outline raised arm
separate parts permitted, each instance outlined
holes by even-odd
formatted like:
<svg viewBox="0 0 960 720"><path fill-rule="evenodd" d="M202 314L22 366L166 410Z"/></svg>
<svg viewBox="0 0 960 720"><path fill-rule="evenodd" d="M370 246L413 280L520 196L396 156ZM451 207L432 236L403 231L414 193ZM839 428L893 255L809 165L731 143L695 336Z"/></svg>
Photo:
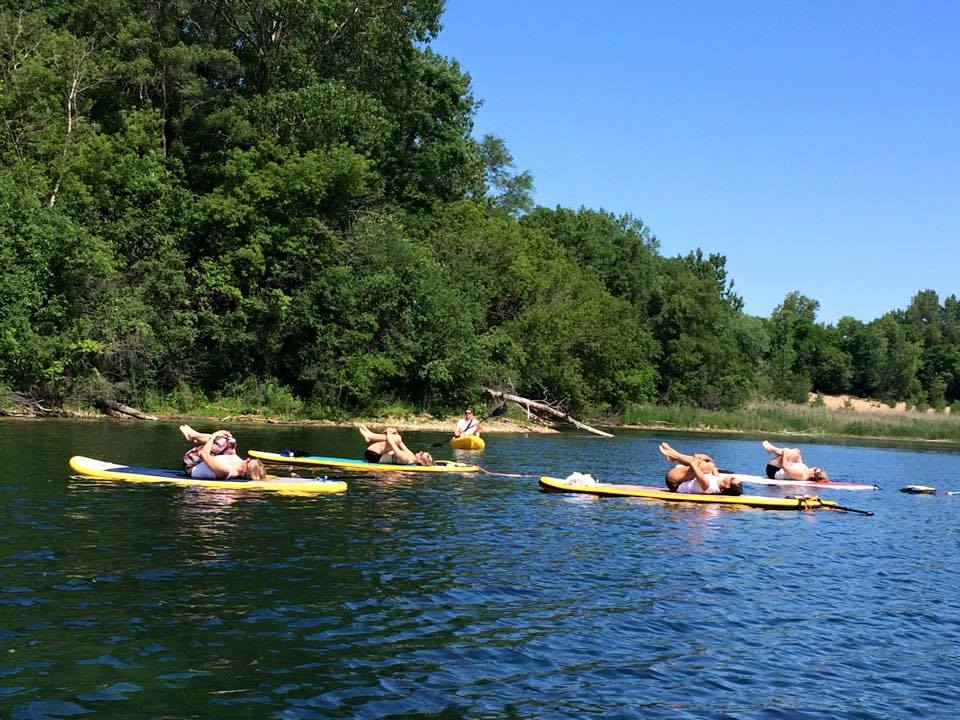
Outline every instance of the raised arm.
<svg viewBox="0 0 960 720"><path fill-rule="evenodd" d="M208 437L200 451L201 458L206 465L221 479L229 477L234 468L233 459L237 456L215 455L212 454L212 448L214 441L218 434L223 434L218 431Z"/></svg>
<svg viewBox="0 0 960 720"><path fill-rule="evenodd" d="M704 491L708 491L710 488L710 482L701 467L701 463L705 462L696 457L694 457L689 466L694 473L699 485Z"/></svg>
<svg viewBox="0 0 960 720"><path fill-rule="evenodd" d="M394 428L388 428L386 434L386 442L390 448L394 453L395 457L402 462L408 464L413 464L417 461L414 453L407 448L401 437Z"/></svg>

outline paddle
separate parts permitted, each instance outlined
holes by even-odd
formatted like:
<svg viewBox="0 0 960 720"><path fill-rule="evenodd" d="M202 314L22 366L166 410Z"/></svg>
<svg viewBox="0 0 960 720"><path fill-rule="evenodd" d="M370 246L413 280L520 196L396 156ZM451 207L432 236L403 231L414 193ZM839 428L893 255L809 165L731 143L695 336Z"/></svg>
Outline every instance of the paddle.
<svg viewBox="0 0 960 720"><path fill-rule="evenodd" d="M872 516L875 514L872 512L862 510L838 505L834 506L826 506L827 509L839 510L840 511L855 513L867 516Z"/></svg>
<svg viewBox="0 0 960 720"><path fill-rule="evenodd" d="M477 424L491 417L497 417L507 412L508 408L505 402L495 409L484 415L477 420ZM435 448L447 443L450 440L443 440L427 446L427 449Z"/></svg>
<svg viewBox="0 0 960 720"><path fill-rule="evenodd" d="M867 516L874 516L873 512L858 509L839 505L831 501L823 501L819 496L813 495L795 495L787 497L790 499L795 499L800 503L803 509L808 509L808 504L815 502L817 503L816 507L828 510L832 510L855 513Z"/></svg>

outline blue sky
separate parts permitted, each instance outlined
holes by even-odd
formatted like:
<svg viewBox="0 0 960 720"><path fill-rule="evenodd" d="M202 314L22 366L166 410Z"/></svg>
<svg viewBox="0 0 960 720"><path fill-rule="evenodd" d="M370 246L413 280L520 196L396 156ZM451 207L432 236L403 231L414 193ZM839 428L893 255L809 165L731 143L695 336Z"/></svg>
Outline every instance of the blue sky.
<svg viewBox="0 0 960 720"><path fill-rule="evenodd" d="M443 31L433 45L437 52L456 58L472 77L474 94L483 101L474 132L504 137L518 168L533 172L538 205L601 208L640 217L659 239L664 256L683 254L695 248L723 254L747 312L767 316L789 291L797 290L820 302L819 320L832 323L846 314L865 321L907 306L916 291L934 289L943 297L960 293L960 25L959 1L658 2L545 0L448 0Z"/></svg>

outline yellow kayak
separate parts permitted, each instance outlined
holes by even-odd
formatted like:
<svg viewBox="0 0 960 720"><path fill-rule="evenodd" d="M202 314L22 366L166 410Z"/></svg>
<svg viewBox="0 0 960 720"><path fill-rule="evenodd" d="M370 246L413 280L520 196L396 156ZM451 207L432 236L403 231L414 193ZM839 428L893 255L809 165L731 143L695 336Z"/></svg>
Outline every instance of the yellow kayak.
<svg viewBox="0 0 960 720"><path fill-rule="evenodd" d="M399 472L440 473L464 473L480 471L478 466L451 461L436 461L434 465L425 466L382 463L372 463L367 461L332 457L316 456L290 456L277 453L255 450L251 450L248 454L263 461L278 464L298 466L314 466L327 467L347 470Z"/></svg>
<svg viewBox="0 0 960 720"><path fill-rule="evenodd" d="M241 490L251 489L279 491L293 493L333 493L347 491L347 483L339 481L291 478L271 476L259 481L242 479L230 480L214 480L191 478L182 471L121 465L111 463L81 456L72 456L69 461L70 468L80 476L101 480L118 480L132 482L157 483L167 483L179 485Z"/></svg>
<svg viewBox="0 0 960 720"><path fill-rule="evenodd" d="M684 494L672 492L664 488L625 484L573 484L561 479L544 476L539 479L540 488L545 491L589 494L600 496L635 497L671 502L701 503L745 506L768 509L797 510L805 510L821 508L835 508L839 509L836 502L821 499L816 496L772 497L742 495L738 496L715 494Z"/></svg>
<svg viewBox="0 0 960 720"><path fill-rule="evenodd" d="M475 435L463 435L463 436L452 438L450 441L450 446L455 449L470 450L483 450L485 446L485 442L482 437Z"/></svg>

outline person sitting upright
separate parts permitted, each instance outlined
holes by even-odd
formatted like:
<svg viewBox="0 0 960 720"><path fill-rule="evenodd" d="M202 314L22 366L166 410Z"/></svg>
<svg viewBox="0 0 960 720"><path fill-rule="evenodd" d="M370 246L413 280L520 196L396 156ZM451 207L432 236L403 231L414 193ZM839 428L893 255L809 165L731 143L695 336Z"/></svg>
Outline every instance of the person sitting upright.
<svg viewBox="0 0 960 720"><path fill-rule="evenodd" d="M401 436L395 427L387 427L383 433L374 433L361 424L358 429L368 444L365 454L365 459L369 462L374 463L429 466L435 464L432 456L427 451L413 452L404 444Z"/></svg>
<svg viewBox="0 0 960 720"><path fill-rule="evenodd" d="M765 451L774 456L770 459L765 468L766 476L770 479L803 481L826 482L830 481L827 474L822 468L810 467L804 463L800 450L796 448L780 448L765 440L762 444Z"/></svg>
<svg viewBox="0 0 960 720"><path fill-rule="evenodd" d="M467 406L464 412L464 417L458 420L455 428L454 437L458 438L462 436L473 435L480 436L480 429L479 420L475 417L473 407Z"/></svg>
<svg viewBox="0 0 960 720"><path fill-rule="evenodd" d="M719 494L739 496L743 493L741 482L733 476L720 474L711 457L703 454L686 455L679 452L663 441L659 447L660 451L674 466L666 473L665 480L667 486L672 492L691 494Z"/></svg>
<svg viewBox="0 0 960 720"><path fill-rule="evenodd" d="M236 454L236 440L228 430L218 430L212 433L200 433L185 423L178 428L187 440L193 443L194 447L183 456L184 470L189 477L200 479L221 479L248 478L254 480L262 480L266 478L266 472L261 460L249 458L244 459Z"/></svg>

